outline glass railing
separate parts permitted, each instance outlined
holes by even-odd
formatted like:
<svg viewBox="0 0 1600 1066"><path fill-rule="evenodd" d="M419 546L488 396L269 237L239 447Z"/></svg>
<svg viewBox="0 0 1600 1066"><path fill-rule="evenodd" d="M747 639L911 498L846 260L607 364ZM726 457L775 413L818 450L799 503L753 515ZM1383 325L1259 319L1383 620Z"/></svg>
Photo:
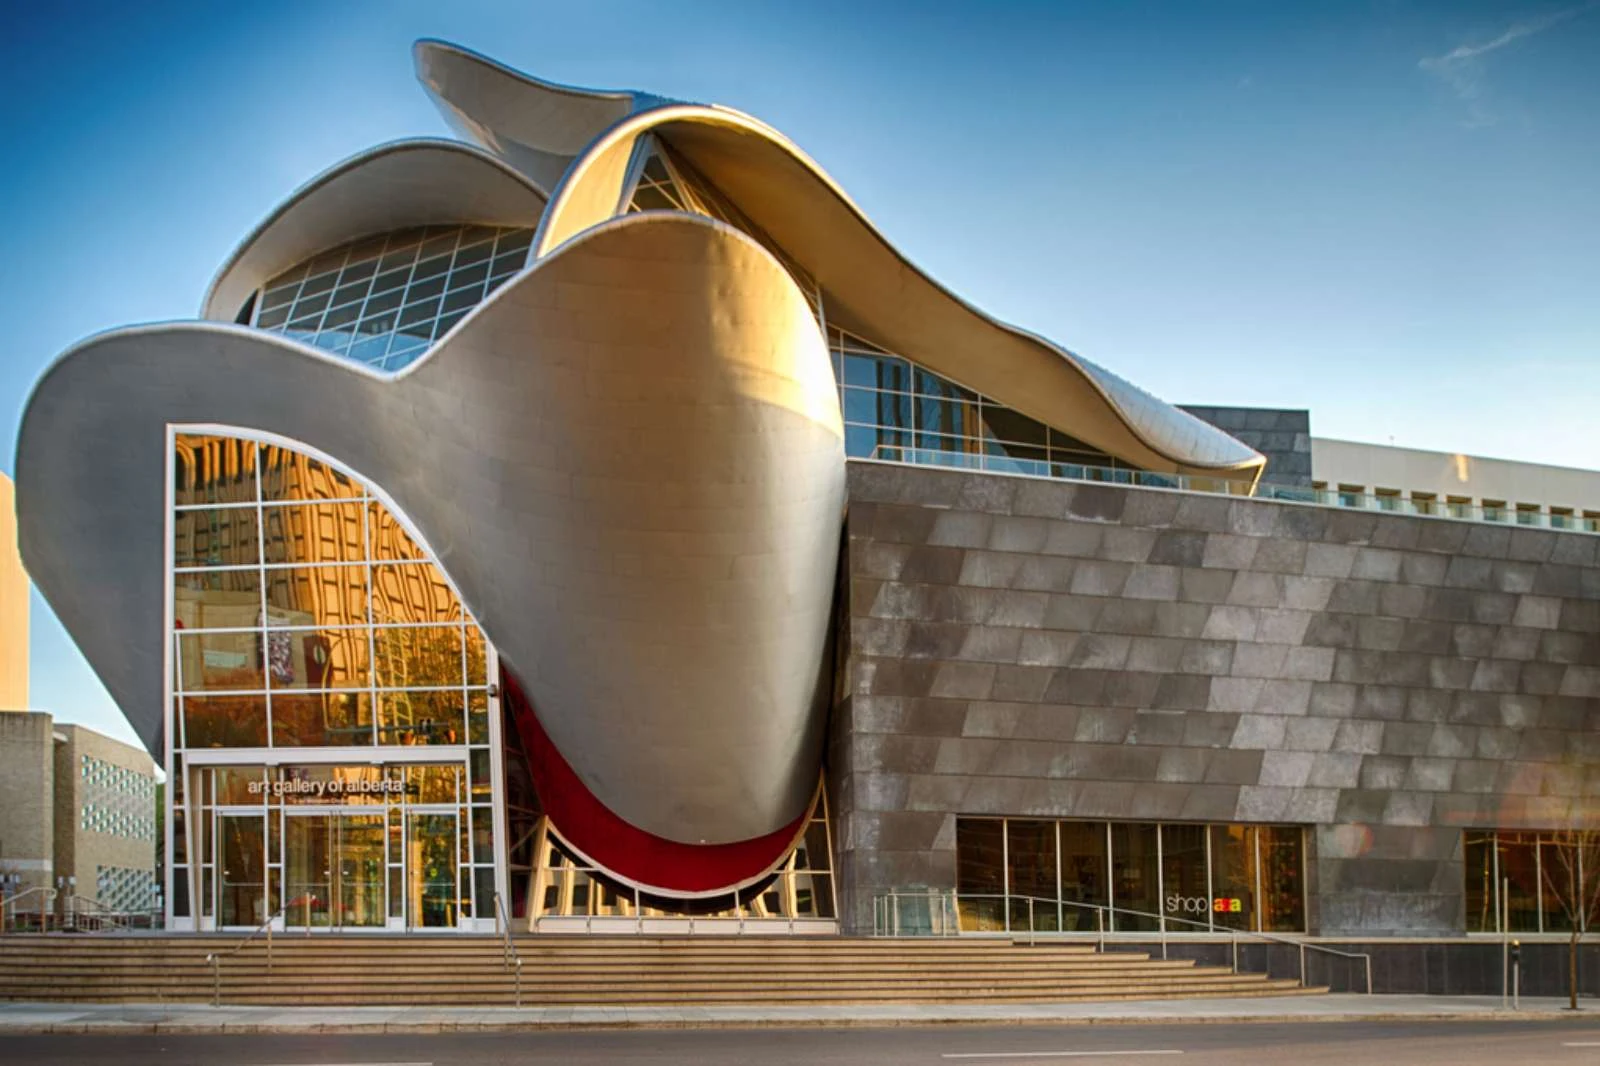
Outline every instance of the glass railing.
<svg viewBox="0 0 1600 1066"><path fill-rule="evenodd" d="M1348 509L1600 534L1600 517L1539 512L1450 501L1431 500L1261 483L1252 492L1247 482L1216 476L1179 474L1030 459L991 454L879 445L871 454L859 458L1016 475L1230 495Z"/></svg>

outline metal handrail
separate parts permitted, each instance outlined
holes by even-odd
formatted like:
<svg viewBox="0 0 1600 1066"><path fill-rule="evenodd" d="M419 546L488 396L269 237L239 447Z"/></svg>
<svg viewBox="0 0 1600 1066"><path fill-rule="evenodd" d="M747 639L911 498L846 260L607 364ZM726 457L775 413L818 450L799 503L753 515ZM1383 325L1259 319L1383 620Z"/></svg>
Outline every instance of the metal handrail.
<svg viewBox="0 0 1600 1066"><path fill-rule="evenodd" d="M47 915L53 907L59 891L55 888L44 886L34 886L0 900L0 932L4 931L7 922L16 920L16 903L38 893L40 901L38 912L40 919L40 932L46 931L47 925Z"/></svg>
<svg viewBox="0 0 1600 1066"><path fill-rule="evenodd" d="M270 973L273 965L272 942L273 923L285 914L285 908L281 907L232 948L226 951L206 954L205 960L213 969L213 1007L220 1006L220 967L222 960L238 953L264 931L266 932L267 956L267 967Z"/></svg>
<svg viewBox="0 0 1600 1066"><path fill-rule="evenodd" d="M129 927L119 912L98 900L72 893L65 898L65 913L74 928L78 927L80 920L86 916L79 911L80 906L87 905L88 915L100 923L103 929L107 923L113 928L125 930Z"/></svg>
<svg viewBox="0 0 1600 1066"><path fill-rule="evenodd" d="M493 895L496 912L496 919L503 936L503 964L508 971L515 971L515 1004L519 1009L522 1005L522 971L523 961L515 946L511 925L501 894L496 890Z"/></svg>
<svg viewBox="0 0 1600 1066"><path fill-rule="evenodd" d="M1003 901L1026 900L1028 905L1028 932L1030 945L1036 943L1035 903L1043 903L1052 908L1067 906L1095 911L1099 949L1104 952L1107 915L1124 914L1157 920L1163 960L1167 957L1167 923L1176 923L1195 927L1209 933L1224 933L1229 936L1232 948L1232 969L1238 973L1238 944L1240 935L1299 948L1299 979L1302 987L1308 987L1305 952L1309 950L1346 958L1363 959L1368 995L1373 993L1371 957L1368 953L1342 951L1286 935L1246 929L1218 928L1209 923L1123 907L1014 894L966 894L931 889L905 893L894 890L875 898L874 917L876 926L878 914L877 900L888 900L890 905L884 911L895 915L891 935L899 935L898 902L900 898L938 899L950 905L956 921L941 923L956 932L943 935L960 935L959 904L961 900L989 899ZM1011 932L1009 906L1006 915L1007 933ZM1059 935L1072 935L1061 930Z"/></svg>

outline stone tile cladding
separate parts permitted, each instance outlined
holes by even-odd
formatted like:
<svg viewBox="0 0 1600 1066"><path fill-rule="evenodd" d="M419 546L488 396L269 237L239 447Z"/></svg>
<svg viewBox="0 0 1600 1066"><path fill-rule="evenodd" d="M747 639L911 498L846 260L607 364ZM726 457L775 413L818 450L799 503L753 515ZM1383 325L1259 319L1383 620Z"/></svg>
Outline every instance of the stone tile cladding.
<svg viewBox="0 0 1600 1066"><path fill-rule="evenodd" d="M1312 452L1309 411L1304 409L1274 409L1181 405L1182 409L1228 433L1266 456L1268 461L1263 481L1282 485L1309 488L1312 483Z"/></svg>
<svg viewBox="0 0 1600 1066"><path fill-rule="evenodd" d="M831 728L829 752L843 916L848 928L870 930L873 894L904 886L953 887L956 814L1307 824L1310 930L1326 935L1459 935L1463 927L1462 827L1558 827L1595 816L1600 802L1600 536L1192 494L854 462L849 471L847 657Z"/></svg>

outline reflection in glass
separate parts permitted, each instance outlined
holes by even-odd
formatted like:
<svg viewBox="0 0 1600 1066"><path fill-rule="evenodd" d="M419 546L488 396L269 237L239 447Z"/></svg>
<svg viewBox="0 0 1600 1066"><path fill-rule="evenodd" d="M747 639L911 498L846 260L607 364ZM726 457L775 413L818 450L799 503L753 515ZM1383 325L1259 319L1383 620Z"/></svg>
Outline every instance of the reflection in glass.
<svg viewBox="0 0 1600 1066"><path fill-rule="evenodd" d="M1210 925L1210 914L1213 905L1207 879L1206 830L1202 825L1168 825L1161 826L1162 844L1162 904L1159 910L1174 931L1195 931Z"/></svg>
<svg viewBox="0 0 1600 1066"><path fill-rule="evenodd" d="M462 685L462 647L460 626L415 626L375 629L373 634L376 659L376 684L382 688L457 686Z"/></svg>
<svg viewBox="0 0 1600 1066"><path fill-rule="evenodd" d="M1059 927L1056 900L1057 870L1055 825L1054 821L1010 819L1006 823L1008 894L1011 898L1010 929L1032 929L1039 931L1056 931Z"/></svg>
<svg viewBox="0 0 1600 1066"><path fill-rule="evenodd" d="M262 747L267 743L266 712L266 699L263 695L189 696L181 697L185 745L189 748Z"/></svg>
<svg viewBox="0 0 1600 1066"><path fill-rule="evenodd" d="M174 504L179 507L208 504L252 502L256 496L256 456L254 443L231 438L180 433L176 435L174 447Z"/></svg>
<svg viewBox="0 0 1600 1066"><path fill-rule="evenodd" d="M1490 831L1468 830L1464 834L1465 914L1466 932L1496 932L1499 928L1499 917L1495 907L1497 893L1493 863L1494 833Z"/></svg>
<svg viewBox="0 0 1600 1066"><path fill-rule="evenodd" d="M271 681L273 689L337 689L364 688L371 685L369 631L363 627L351 629L273 629L266 634L269 647L274 653Z"/></svg>
<svg viewBox="0 0 1600 1066"><path fill-rule="evenodd" d="M1063 822L1060 826L1061 854L1061 887L1063 900L1100 906L1107 905L1108 868L1106 854L1106 831L1103 823ZM1063 909L1066 928L1082 931L1098 930L1096 913L1085 907L1068 906Z"/></svg>
<svg viewBox="0 0 1600 1066"><path fill-rule="evenodd" d="M365 566L299 566L276 568L266 570L268 612L267 625L277 627L306 626L325 627L366 624L367 620L367 580Z"/></svg>
<svg viewBox="0 0 1600 1066"><path fill-rule="evenodd" d="M365 489L357 480L319 460L288 448L272 444L260 444L262 499L268 503L361 498Z"/></svg>
<svg viewBox="0 0 1600 1066"><path fill-rule="evenodd" d="M961 928L965 931L999 931L1006 929L1004 842L1004 822L998 819L958 819L956 831L957 887Z"/></svg>
<svg viewBox="0 0 1600 1066"><path fill-rule="evenodd" d="M411 815L406 828L410 849L405 862L411 872L406 891L411 924L415 928L450 928L456 926L456 815Z"/></svg>
<svg viewBox="0 0 1600 1066"><path fill-rule="evenodd" d="M278 693L272 698L272 743L277 746L338 746L364 745L372 743L372 724L370 696L365 692L314 692L298 694Z"/></svg>
<svg viewBox="0 0 1600 1066"><path fill-rule="evenodd" d="M269 564L335 562L362 559L364 546L363 525L364 508L359 501L265 506L262 511L264 561Z"/></svg>
<svg viewBox="0 0 1600 1066"><path fill-rule="evenodd" d="M175 567L218 567L255 566L258 556L260 532L257 510L252 506L175 511L173 518L173 563Z"/></svg>
<svg viewBox="0 0 1600 1066"><path fill-rule="evenodd" d="M260 634L252 632L180 632L177 637L176 680L181 691L236 691L259 690L265 685Z"/></svg>
<svg viewBox="0 0 1600 1066"><path fill-rule="evenodd" d="M266 919L264 816L259 814L251 815L224 814L217 817L217 829L220 841L220 862L218 924L224 927L255 927Z"/></svg>
<svg viewBox="0 0 1600 1066"><path fill-rule="evenodd" d="M1157 851L1157 827L1152 824L1135 824L1113 823L1111 827L1111 850L1113 885L1114 928L1119 931L1155 931L1159 926L1158 919L1149 916L1159 914L1161 905Z"/></svg>
<svg viewBox="0 0 1600 1066"><path fill-rule="evenodd" d="M1301 874L1303 867L1302 846L1303 832L1297 827L1262 826L1258 828L1261 896L1261 930L1274 932L1304 929L1304 891Z"/></svg>
<svg viewBox="0 0 1600 1066"><path fill-rule="evenodd" d="M1255 842L1253 829L1247 825L1211 826L1211 855L1212 869L1211 890L1213 897L1239 901L1239 909L1235 912L1230 905L1226 910L1213 913L1213 923L1219 927L1237 929L1255 929L1256 900L1255 883Z"/></svg>
<svg viewBox="0 0 1600 1066"><path fill-rule="evenodd" d="M430 564L381 564L373 566L373 621L380 624L400 624L459 621L464 617L459 601L437 567Z"/></svg>
<svg viewBox="0 0 1600 1066"><path fill-rule="evenodd" d="M452 745L464 743L463 699L461 689L434 691L383 691L378 694L379 704L378 743L388 745Z"/></svg>

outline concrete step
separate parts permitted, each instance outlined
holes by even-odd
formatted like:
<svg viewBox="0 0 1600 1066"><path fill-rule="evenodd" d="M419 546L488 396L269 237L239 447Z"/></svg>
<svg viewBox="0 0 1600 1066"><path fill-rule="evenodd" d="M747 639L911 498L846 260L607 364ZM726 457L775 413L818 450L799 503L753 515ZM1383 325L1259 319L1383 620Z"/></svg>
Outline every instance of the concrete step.
<svg viewBox="0 0 1600 1066"><path fill-rule="evenodd" d="M942 940L834 938L518 936L524 1003L572 1005L1001 1002L1299 994L1296 983L1137 953L1097 954L1090 945L1056 944L1028 947L1001 940ZM224 1003L361 1005L395 1004L476 1005L514 1002L514 978L504 965L504 942L498 937L302 936L279 934L273 938L270 967L264 938L238 949L242 939L230 936L134 937L13 936L0 939L0 999L133 1002L208 1002L215 978L206 954L226 954L219 973Z"/></svg>

